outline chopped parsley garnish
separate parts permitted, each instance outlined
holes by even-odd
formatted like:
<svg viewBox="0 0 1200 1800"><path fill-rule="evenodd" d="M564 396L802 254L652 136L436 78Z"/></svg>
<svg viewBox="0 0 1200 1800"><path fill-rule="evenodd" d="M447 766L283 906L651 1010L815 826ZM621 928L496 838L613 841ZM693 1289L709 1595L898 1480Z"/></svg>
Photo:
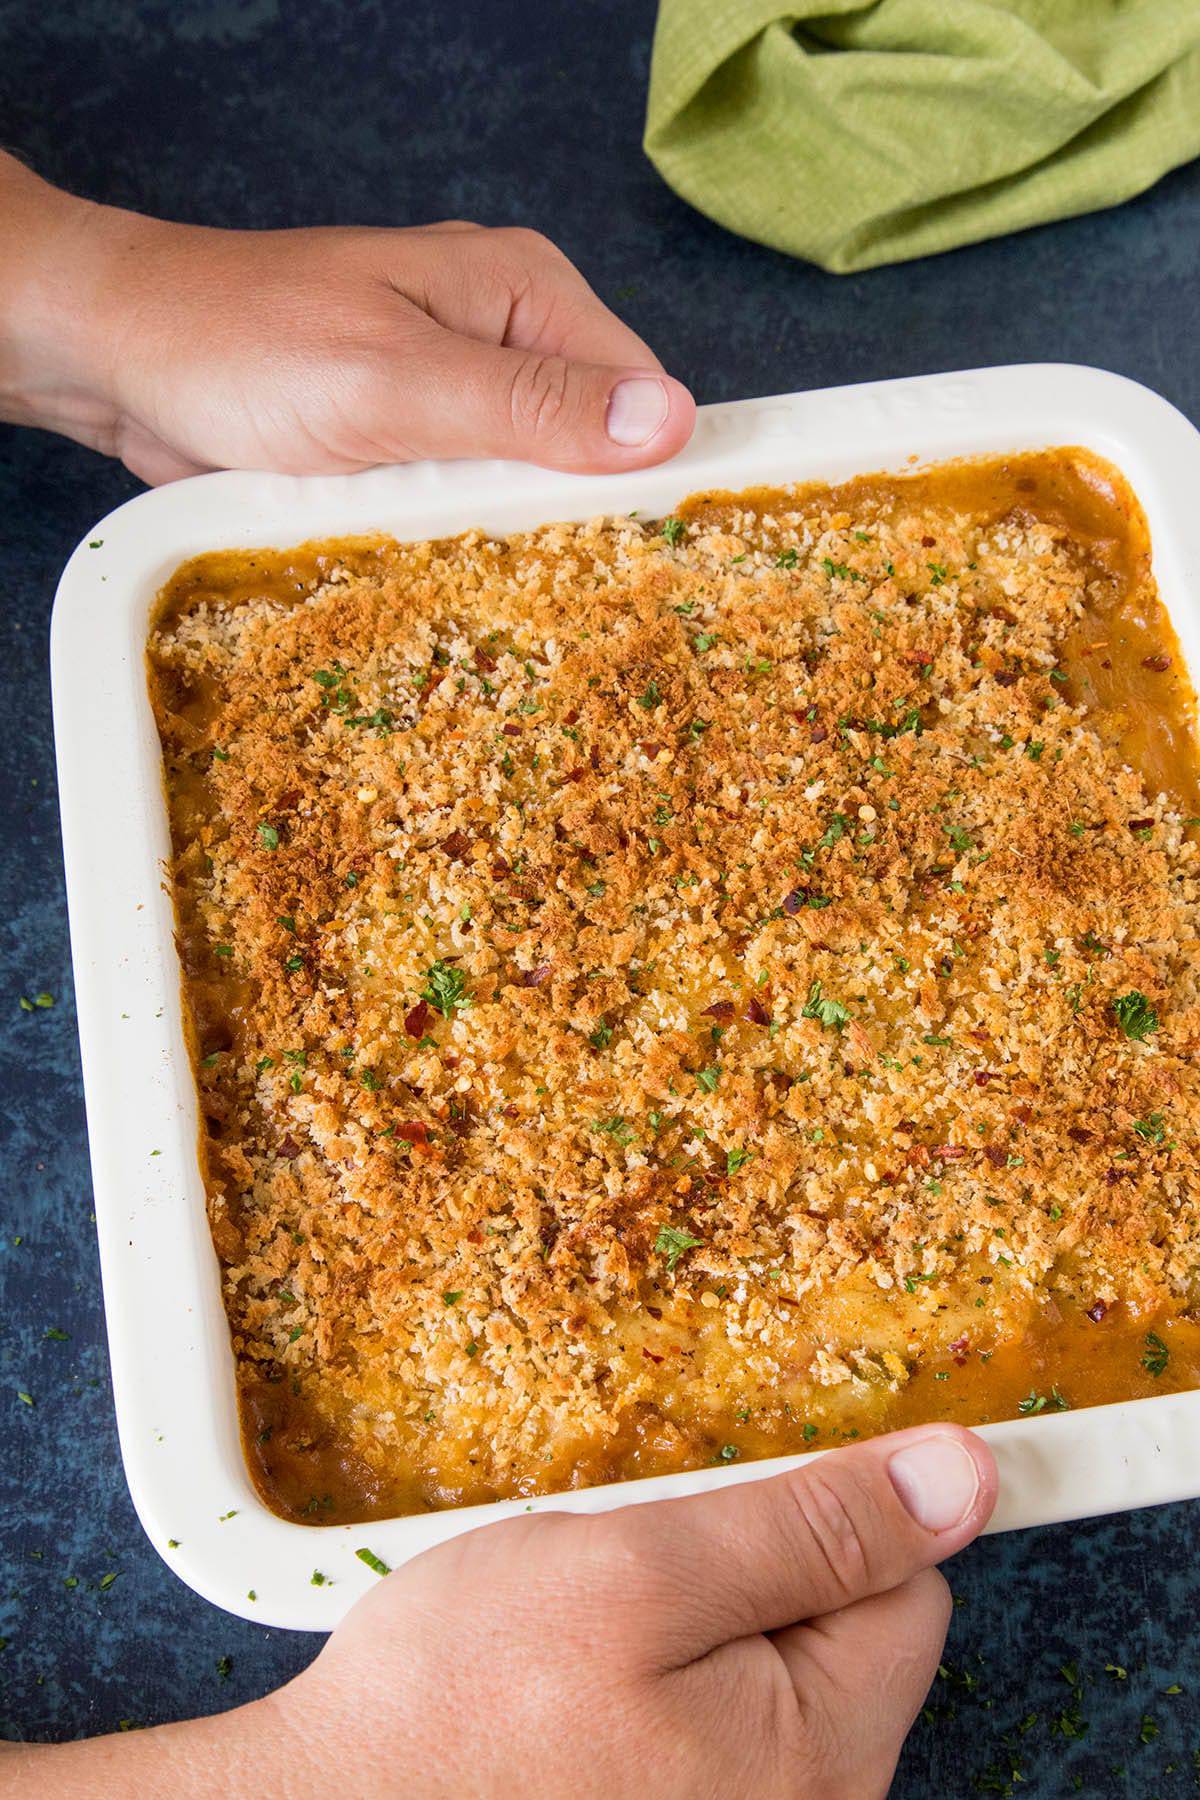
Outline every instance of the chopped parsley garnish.
<svg viewBox="0 0 1200 1800"><path fill-rule="evenodd" d="M718 1066L713 1066L697 1072L695 1077L699 1086L707 1093L715 1092L719 1083L721 1071Z"/></svg>
<svg viewBox="0 0 1200 1800"><path fill-rule="evenodd" d="M960 826L945 826L946 833L952 847L959 851L965 851L971 849L974 841L968 832Z"/></svg>
<svg viewBox="0 0 1200 1800"><path fill-rule="evenodd" d="M594 1121L593 1126L594 1130L610 1137L619 1145L626 1146L633 1140L634 1132L622 1115L614 1115L606 1119Z"/></svg>
<svg viewBox="0 0 1200 1800"><path fill-rule="evenodd" d="M818 841L818 848L831 848L842 838L850 827L850 821L847 816L836 811L831 817L824 833Z"/></svg>
<svg viewBox="0 0 1200 1800"><path fill-rule="evenodd" d="M797 548L791 547L779 554L776 560L776 567L791 569L797 567L798 557Z"/></svg>
<svg viewBox="0 0 1200 1800"><path fill-rule="evenodd" d="M688 1249L700 1246L704 1240L693 1236L685 1229L662 1225L658 1233L654 1247L656 1253L666 1258L667 1272L673 1272L679 1259Z"/></svg>
<svg viewBox="0 0 1200 1800"><path fill-rule="evenodd" d="M462 1297L464 1290L445 1291L442 1296L443 1302L448 1307L456 1304Z"/></svg>
<svg viewBox="0 0 1200 1800"><path fill-rule="evenodd" d="M865 578L849 568L846 564L833 561L829 556L821 558L821 567L830 579L835 578L845 580L863 581Z"/></svg>
<svg viewBox="0 0 1200 1800"><path fill-rule="evenodd" d="M656 681L652 678L648 683L644 691L637 699L637 704L646 711L652 710L661 703L662 695Z"/></svg>
<svg viewBox="0 0 1200 1800"><path fill-rule="evenodd" d="M280 841L278 829L269 823L263 822L258 825L257 834L262 847L268 851L277 851Z"/></svg>
<svg viewBox="0 0 1200 1800"><path fill-rule="evenodd" d="M801 1017L816 1019L827 1029L842 1030L852 1017L849 1011L840 1001L822 997L822 984L815 980L810 987L807 1001L802 1010Z"/></svg>
<svg viewBox="0 0 1200 1800"><path fill-rule="evenodd" d="M1020 1415L1032 1415L1040 1413L1045 1409L1047 1402L1047 1397L1031 1390L1030 1394L1019 1402L1017 1409Z"/></svg>
<svg viewBox="0 0 1200 1800"><path fill-rule="evenodd" d="M946 566L939 563L927 563L931 576L931 585L937 587L946 581L948 577L948 570Z"/></svg>
<svg viewBox="0 0 1200 1800"><path fill-rule="evenodd" d="M1169 1360L1169 1349L1160 1336L1153 1332L1147 1332L1144 1339L1146 1347L1142 1357L1142 1365L1150 1375L1156 1378L1165 1373Z"/></svg>
<svg viewBox="0 0 1200 1800"><path fill-rule="evenodd" d="M368 1566L373 1572L382 1577L391 1573L391 1568L380 1558L367 1548L358 1548L355 1553L357 1558Z"/></svg>
<svg viewBox="0 0 1200 1800"><path fill-rule="evenodd" d="M749 1160L754 1156L754 1150L746 1148L736 1148L728 1150L726 1158L726 1174L732 1176Z"/></svg>
<svg viewBox="0 0 1200 1800"><path fill-rule="evenodd" d="M595 1049L599 1050L607 1047L612 1040L615 1029L602 1018L594 1030L588 1037L588 1043Z"/></svg>
<svg viewBox="0 0 1200 1800"><path fill-rule="evenodd" d="M419 997L436 1008L445 1018L450 1018L455 1010L468 1008L471 1002L466 990L465 976L462 971L439 958L426 971L426 982Z"/></svg>
<svg viewBox="0 0 1200 1800"><path fill-rule="evenodd" d="M1112 1010L1124 1035L1131 1040L1142 1041L1159 1029L1159 1016L1144 994L1137 990L1131 990L1126 994L1116 997L1112 1003Z"/></svg>
<svg viewBox="0 0 1200 1800"><path fill-rule="evenodd" d="M1154 1144L1163 1144L1166 1137L1164 1115L1159 1111L1154 1111L1145 1119L1135 1121L1133 1128L1134 1132L1145 1141Z"/></svg>
<svg viewBox="0 0 1200 1800"><path fill-rule="evenodd" d="M684 533L686 528L683 521L676 517L671 516L664 520L661 527L661 534L671 546L675 546Z"/></svg>

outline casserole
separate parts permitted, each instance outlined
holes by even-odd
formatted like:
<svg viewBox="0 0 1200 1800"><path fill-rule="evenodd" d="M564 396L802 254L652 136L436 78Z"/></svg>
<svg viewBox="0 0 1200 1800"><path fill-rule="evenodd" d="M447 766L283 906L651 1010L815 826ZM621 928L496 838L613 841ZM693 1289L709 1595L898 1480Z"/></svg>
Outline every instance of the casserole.
<svg viewBox="0 0 1200 1800"><path fill-rule="evenodd" d="M1072 442L1104 456L1125 474L1148 516L1157 583L1190 666L1196 667L1197 615L1184 604L1200 563L1200 545L1188 526L1186 496L1199 464L1197 434L1161 400L1115 377L1075 369L1025 369L940 377L704 409L693 445L671 466L632 476L582 479L499 465L428 465L335 479L216 474L136 499L93 530L67 566L54 616L52 662L69 898L102 1259L121 1441L135 1502L153 1540L186 1580L223 1606L273 1624L328 1629L371 1575L354 1554L361 1547L392 1566L423 1546L523 1501L320 1530L272 1517L257 1498L240 1458L231 1364L196 1155L197 1109L183 1035L171 906L160 870L168 849L156 739L144 690L142 652L153 597L179 561L204 550L385 530L401 538L430 538L478 525L495 532L526 529L549 519L668 510L689 490L846 475L922 461ZM1192 1446L1197 1396L1182 1394L989 1427L1005 1476L994 1529L1175 1498L1200 1491L1200 1455ZM604 1506L766 1473L782 1464L767 1462L574 1492L536 1505ZM93 871L107 861L103 907L90 892ZM96 602L117 600L117 619Z"/></svg>

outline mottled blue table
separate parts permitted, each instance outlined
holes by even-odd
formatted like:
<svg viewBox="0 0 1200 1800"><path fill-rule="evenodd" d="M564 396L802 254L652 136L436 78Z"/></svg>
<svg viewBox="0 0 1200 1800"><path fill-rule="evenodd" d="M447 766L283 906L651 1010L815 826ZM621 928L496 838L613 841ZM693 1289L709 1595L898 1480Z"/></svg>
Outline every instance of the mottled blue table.
<svg viewBox="0 0 1200 1800"><path fill-rule="evenodd" d="M703 400L998 362L1051 359L1092 362L1143 379L1200 419L1200 350L1195 333L1200 164L1119 210L894 270L835 279L730 237L687 209L659 182L639 146L653 9L651 0L481 0L469 7L289 0L76 0L68 7L0 0L0 136L49 176L94 196L179 218L237 226L341 222L397 224L451 215L536 225L554 238ZM317 1639L259 1629L220 1614L181 1585L144 1540L125 1491L111 1411L68 962L46 668L46 631L56 574L80 534L138 484L99 457L43 436L0 428L0 630L9 722L0 739L0 1080L0 1730L14 1737L55 1739L218 1709L267 1690L314 1655ZM909 1800L974 1794L1172 1796L1200 1788L1200 1571L1193 1550L1200 1509L1177 1507L983 1542L950 1570L958 1604L944 1671L906 1751L896 1792ZM54 1006L21 1010L20 995L53 994Z"/></svg>

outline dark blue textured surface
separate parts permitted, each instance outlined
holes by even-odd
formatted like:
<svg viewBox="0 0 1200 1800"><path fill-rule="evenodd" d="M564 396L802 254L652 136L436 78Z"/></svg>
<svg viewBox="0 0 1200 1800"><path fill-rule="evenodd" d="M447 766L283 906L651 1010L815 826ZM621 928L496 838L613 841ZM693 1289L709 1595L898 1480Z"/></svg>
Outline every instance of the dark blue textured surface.
<svg viewBox="0 0 1200 1800"><path fill-rule="evenodd" d="M653 12L650 0L482 0L470 7L289 0L74 0L70 7L0 0L0 136L49 176L99 198L212 224L405 223L452 215L533 224L551 234L703 400L956 367L1039 358L1095 362L1142 379L1200 418L1200 355L1195 334L1200 165L1179 172L1124 209L899 269L834 279L727 236L677 202L643 159L638 142ZM4 1097L0 1176L0 1677L0 1729L13 1737L60 1738L215 1709L264 1691L305 1664L318 1640L257 1629L217 1613L179 1583L145 1543L126 1495L111 1416L68 967L46 673L46 627L56 573L84 529L137 486L120 470L73 446L0 427L3 661L9 724L0 741L0 1055ZM1200 1509L1183 1506L988 1541L958 1560L951 1663L907 1749L896 1791L907 1800L1010 1791L1015 1757L1026 1797L1191 1794L1200 1786L1200 1580L1193 1545ZM54 1008L21 1012L18 996L54 994Z"/></svg>

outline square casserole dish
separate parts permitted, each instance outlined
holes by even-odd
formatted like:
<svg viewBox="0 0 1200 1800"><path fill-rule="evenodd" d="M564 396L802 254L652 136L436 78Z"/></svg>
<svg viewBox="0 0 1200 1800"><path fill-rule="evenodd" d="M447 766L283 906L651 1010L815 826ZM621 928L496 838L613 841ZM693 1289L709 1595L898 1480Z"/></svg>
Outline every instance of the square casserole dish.
<svg viewBox="0 0 1200 1800"><path fill-rule="evenodd" d="M1067 445L1087 447L1123 471L1149 519L1155 576L1195 681L1200 665L1200 434L1165 400L1126 379L1086 367L1028 364L703 406L692 443L673 463L628 475L580 478L502 462L420 464L334 478L234 472L208 474L140 495L97 524L72 555L58 587L51 632L53 702L72 950L113 1386L124 1465L138 1515L160 1554L201 1595L236 1614L278 1627L328 1631L375 1577L355 1553L363 1547L391 1566L458 1532L530 1506L517 1500L350 1526L307 1527L275 1517L256 1494L242 1456L231 1350L197 1155L198 1105L184 1035L171 893L163 875L170 843L158 738L147 694L144 648L156 593L181 562L205 550L289 545L308 539L379 531L417 540L479 527L498 533L634 510L660 515L693 490L830 479L975 455ZM1001 1465L1001 1496L990 1530L1006 1530L1200 1495L1200 1390L983 1427ZM805 1459L792 1457L570 1492L532 1505L590 1511L762 1477Z"/></svg>

